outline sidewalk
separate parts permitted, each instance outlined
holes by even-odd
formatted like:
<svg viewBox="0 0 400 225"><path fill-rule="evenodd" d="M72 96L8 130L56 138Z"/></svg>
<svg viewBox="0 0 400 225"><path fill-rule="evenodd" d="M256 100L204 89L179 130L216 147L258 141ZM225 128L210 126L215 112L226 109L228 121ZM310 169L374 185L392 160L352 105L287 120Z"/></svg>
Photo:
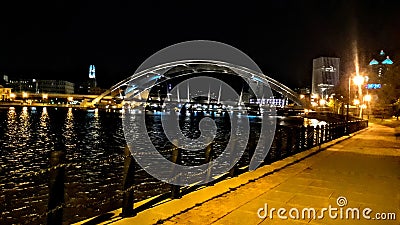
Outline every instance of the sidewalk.
<svg viewBox="0 0 400 225"><path fill-rule="evenodd" d="M151 224L160 223L168 225L173 224L241 224L376 224L400 224L400 140L396 140L394 133L395 129L371 123L369 128L351 137L343 137L333 143L325 144L326 149L319 152L318 148L312 149L264 167L252 172L243 174L238 177L223 181L213 186L205 188L186 195L179 199L169 201L139 213L134 217L124 219L117 217L101 224ZM360 220L350 219L331 219L326 211L323 219L279 219L275 210L272 220L269 216L261 220L257 215L257 211L268 203L268 211L272 208L283 208L287 210L285 215L289 216L288 211L292 208L297 208L300 212L305 208L315 208L318 217L322 214L321 209L330 206L343 209L343 218L347 208L360 208ZM375 217L377 212L386 213L396 213L396 220L367 220L362 217L362 210L367 207L373 209L369 216ZM344 196L347 200L347 206L338 207L337 200L339 196ZM113 213L118 214L118 210Z"/></svg>

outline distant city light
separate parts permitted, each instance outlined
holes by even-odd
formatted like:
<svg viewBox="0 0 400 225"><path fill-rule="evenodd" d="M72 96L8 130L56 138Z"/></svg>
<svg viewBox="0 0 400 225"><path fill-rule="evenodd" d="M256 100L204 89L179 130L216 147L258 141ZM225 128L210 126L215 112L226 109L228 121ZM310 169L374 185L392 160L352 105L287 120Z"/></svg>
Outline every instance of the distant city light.
<svg viewBox="0 0 400 225"><path fill-rule="evenodd" d="M89 70L89 78L94 79L95 79L95 66L94 65L90 65Z"/></svg>
<svg viewBox="0 0 400 225"><path fill-rule="evenodd" d="M358 99L354 99L353 103L355 104L353 105L359 105L360 103L360 102Z"/></svg>
<svg viewBox="0 0 400 225"><path fill-rule="evenodd" d="M305 97L305 95L304 94L300 94L300 99L304 99Z"/></svg>
<svg viewBox="0 0 400 225"><path fill-rule="evenodd" d="M72 102L73 101L73 97L69 97L67 98L68 102Z"/></svg>
<svg viewBox="0 0 400 225"><path fill-rule="evenodd" d="M389 65L393 64L393 63L392 59L391 61L388 55L387 57L383 62L382 60L382 64L389 64Z"/></svg>
<svg viewBox="0 0 400 225"><path fill-rule="evenodd" d="M366 87L368 89L380 89L381 88L381 84L367 84Z"/></svg>
<svg viewBox="0 0 400 225"><path fill-rule="evenodd" d="M16 96L16 94L14 93L10 93L10 98L15 98Z"/></svg>
<svg viewBox="0 0 400 225"><path fill-rule="evenodd" d="M364 100L368 102L371 101L371 95L365 95L364 98Z"/></svg>
<svg viewBox="0 0 400 225"><path fill-rule="evenodd" d="M23 98L27 98L28 97L28 93L24 92L23 92L22 96Z"/></svg>
<svg viewBox="0 0 400 225"><path fill-rule="evenodd" d="M319 104L321 105L319 106L324 106L326 104L326 100L324 99L320 99Z"/></svg>
<svg viewBox="0 0 400 225"><path fill-rule="evenodd" d="M44 99L48 99L48 94L43 94L42 97Z"/></svg>

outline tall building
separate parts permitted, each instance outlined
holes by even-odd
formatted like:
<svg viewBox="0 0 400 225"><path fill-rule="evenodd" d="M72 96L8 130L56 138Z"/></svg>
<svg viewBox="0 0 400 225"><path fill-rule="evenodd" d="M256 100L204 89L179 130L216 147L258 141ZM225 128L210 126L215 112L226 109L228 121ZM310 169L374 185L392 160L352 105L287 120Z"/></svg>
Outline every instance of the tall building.
<svg viewBox="0 0 400 225"><path fill-rule="evenodd" d="M321 98L325 98L329 96L333 93L333 88L339 84L339 78L340 58L328 57L321 57L313 60L312 84L312 94L318 94Z"/></svg>
<svg viewBox="0 0 400 225"><path fill-rule="evenodd" d="M94 92L90 89L93 89L98 86L97 85L95 73L95 67L94 65L90 65L89 68L89 74L88 87L88 91L89 93Z"/></svg>
<svg viewBox="0 0 400 225"><path fill-rule="evenodd" d="M386 53L382 50L381 50L379 54L380 55L375 55L373 59L371 60L369 64L370 68L372 71L373 77L369 77L375 82L380 83L382 78L383 78L385 73L390 67L393 63L393 62Z"/></svg>

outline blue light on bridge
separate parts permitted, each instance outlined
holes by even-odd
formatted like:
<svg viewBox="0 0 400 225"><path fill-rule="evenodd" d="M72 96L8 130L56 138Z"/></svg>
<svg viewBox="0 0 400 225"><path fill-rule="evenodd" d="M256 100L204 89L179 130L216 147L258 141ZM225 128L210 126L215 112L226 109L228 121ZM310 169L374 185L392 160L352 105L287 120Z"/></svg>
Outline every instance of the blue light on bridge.
<svg viewBox="0 0 400 225"><path fill-rule="evenodd" d="M256 77L252 77L253 80L259 82L263 82L260 78Z"/></svg>
<svg viewBox="0 0 400 225"><path fill-rule="evenodd" d="M161 75L157 75L153 76L150 80L151 81L161 78Z"/></svg>

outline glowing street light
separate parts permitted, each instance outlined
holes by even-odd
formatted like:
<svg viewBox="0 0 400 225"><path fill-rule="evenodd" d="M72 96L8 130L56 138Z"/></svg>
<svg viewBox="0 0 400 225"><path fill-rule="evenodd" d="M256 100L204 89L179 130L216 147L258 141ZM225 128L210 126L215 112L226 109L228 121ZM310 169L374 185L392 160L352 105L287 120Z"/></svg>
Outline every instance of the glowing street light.
<svg viewBox="0 0 400 225"><path fill-rule="evenodd" d="M48 99L48 94L42 94L42 99Z"/></svg>
<svg viewBox="0 0 400 225"><path fill-rule="evenodd" d="M363 77L359 75L358 75L354 77L353 80L354 83L359 86L363 84L364 82L364 77Z"/></svg>
<svg viewBox="0 0 400 225"><path fill-rule="evenodd" d="M27 98L28 97L28 93L24 92L23 92L22 96L23 98Z"/></svg>
<svg viewBox="0 0 400 225"><path fill-rule="evenodd" d="M72 98L71 96L67 98L68 102L72 102L73 100L73 96Z"/></svg>
<svg viewBox="0 0 400 225"><path fill-rule="evenodd" d="M354 105L359 105L360 103L361 102L357 99L354 99L353 101Z"/></svg>
<svg viewBox="0 0 400 225"><path fill-rule="evenodd" d="M300 99L304 99L305 97L305 95L304 94L300 94Z"/></svg>
<svg viewBox="0 0 400 225"><path fill-rule="evenodd" d="M324 99L320 99L319 103L322 107L323 106L326 104L326 100Z"/></svg>
<svg viewBox="0 0 400 225"><path fill-rule="evenodd" d="M372 98L371 99L371 95L365 95L364 98L365 101L370 102Z"/></svg>
<svg viewBox="0 0 400 225"><path fill-rule="evenodd" d="M10 98L13 99L17 96L16 95L15 93L10 93Z"/></svg>

